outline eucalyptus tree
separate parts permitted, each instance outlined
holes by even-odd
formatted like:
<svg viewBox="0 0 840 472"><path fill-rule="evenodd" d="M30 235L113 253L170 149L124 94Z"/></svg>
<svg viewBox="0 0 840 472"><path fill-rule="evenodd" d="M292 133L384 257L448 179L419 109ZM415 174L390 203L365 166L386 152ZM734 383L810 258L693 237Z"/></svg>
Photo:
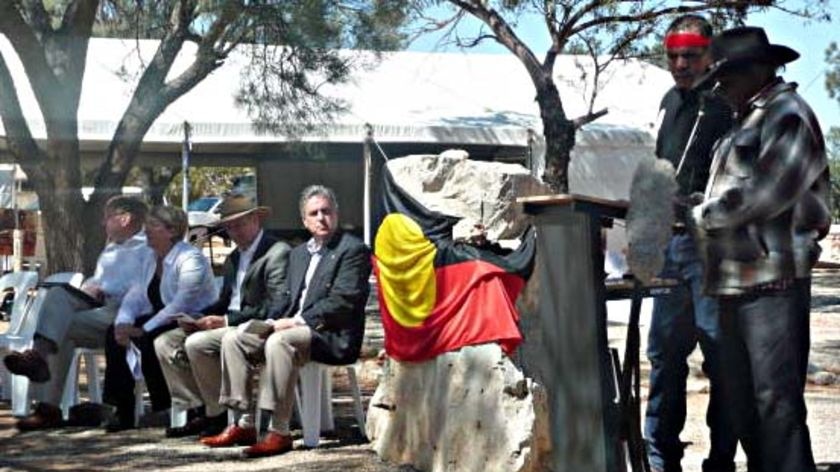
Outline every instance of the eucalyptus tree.
<svg viewBox="0 0 840 472"><path fill-rule="evenodd" d="M352 59L338 49L389 49L401 45L400 26L405 18L403 1L353 0L320 0L304 1L256 0L4 0L0 2L0 33L8 40L22 64L43 118L46 140L36 140L27 123L6 58L0 53L0 108L7 152L22 166L39 197L48 259L47 271L90 269L102 243L102 231L96 230L104 202L122 186L137 157L142 140L154 121L165 109L225 63L231 53L240 48L251 51L249 72L240 85L240 101L263 128L312 123L340 108L340 104L321 95L319 85L344 81L352 70ZM96 189L87 203L78 190L82 185L78 113L90 37L96 35L159 39L154 55L144 64L133 87L133 93L93 178ZM170 75L174 60L190 42L197 50L184 71Z"/></svg>
<svg viewBox="0 0 840 472"><path fill-rule="evenodd" d="M614 60L631 57L653 48L652 41L675 16L688 13L706 14L717 24L741 24L750 12L774 8L802 17L827 19L828 0L561 0L432 0L417 4L419 15L430 6L442 7L448 6L451 10L449 15L427 16L427 20L417 31L444 30L451 41L462 47L472 47L484 41L495 41L515 55L525 68L534 86L546 143L546 167L543 178L555 191L568 192L568 167L577 129L603 115L608 111L591 109L581 117L568 117L555 81L555 64L559 55L573 53L589 55L593 59L595 77ZM523 28L535 26L543 29L549 45L543 50L536 50L537 44L530 44L524 39ZM477 18L480 28L467 32L463 25L466 18Z"/></svg>

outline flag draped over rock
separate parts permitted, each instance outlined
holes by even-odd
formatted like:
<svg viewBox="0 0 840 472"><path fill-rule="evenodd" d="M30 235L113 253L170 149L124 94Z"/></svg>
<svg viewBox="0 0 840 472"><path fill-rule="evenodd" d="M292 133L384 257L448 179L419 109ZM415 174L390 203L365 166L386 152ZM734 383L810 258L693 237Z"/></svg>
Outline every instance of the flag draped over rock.
<svg viewBox="0 0 840 472"><path fill-rule="evenodd" d="M520 245L514 252L495 247L478 247L452 240L452 228L459 219L431 211L415 200L394 182L389 170L384 165L379 213L380 223L374 241L374 271L378 280L380 308L385 332L385 350L393 358L403 361L421 361L469 345L497 342L507 354L512 353L522 340L517 324L519 319L515 302L533 268L535 249L535 232L527 230Z"/></svg>

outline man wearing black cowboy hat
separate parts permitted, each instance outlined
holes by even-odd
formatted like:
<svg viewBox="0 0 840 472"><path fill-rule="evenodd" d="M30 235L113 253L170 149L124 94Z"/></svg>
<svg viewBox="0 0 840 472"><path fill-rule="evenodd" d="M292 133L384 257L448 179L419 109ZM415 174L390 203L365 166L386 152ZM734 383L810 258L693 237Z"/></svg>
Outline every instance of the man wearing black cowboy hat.
<svg viewBox="0 0 840 472"><path fill-rule="evenodd" d="M734 472L737 444L722 397L720 347L720 330L717 300L702 293L703 267L695 238L685 230L687 204L681 204L677 217L680 223L668 243L661 277L675 280L680 282L670 293L655 299L648 337L647 355L651 365L648 401L645 416L645 436L650 464L654 472L679 472L684 451L680 436L686 421L686 383L689 372L687 360L698 344L703 354L703 370L709 378L710 394L706 416L710 434L709 453L702 466L703 472ZM676 171L680 202L687 202L695 192L702 192L708 180L712 146L732 127L731 110L722 99L705 91L692 88L694 81L704 74L711 63L709 47L713 34L712 26L701 16L691 14L678 17L669 25L663 41L669 69L675 84L663 97L660 107L661 122L656 141L656 156L672 163Z"/></svg>
<svg viewBox="0 0 840 472"><path fill-rule="evenodd" d="M205 315L197 319L184 317L179 320L180 329L171 330L155 340L155 348L174 403L184 408L204 407L204 415L196 414L185 426L168 428L166 434L170 437L219 434L227 425L227 412L218 404L221 381L221 341L224 334L235 326L254 318L263 319L268 316L268 308L274 296L279 293L286 276L286 268L290 246L262 230L262 221L269 212L268 207L256 206L251 198L241 195L226 196L220 206L220 221L216 224L224 229L237 246L225 261L223 268L223 283L219 299L201 312Z"/></svg>
<svg viewBox="0 0 840 472"><path fill-rule="evenodd" d="M762 28L746 27L724 31L711 42L714 64L699 83L714 83L736 112L736 123L732 131L717 143L704 202L693 209L693 219L703 243L706 262L705 286L708 293L719 297L720 304L725 391L737 434L747 454L749 470L805 472L815 470L806 418L804 395L809 344L810 272L819 255L818 241L827 233L830 223L828 203L829 177L823 137L813 111L796 92L796 84L785 82L775 74L778 68L798 58L798 53L785 46L770 44Z"/></svg>

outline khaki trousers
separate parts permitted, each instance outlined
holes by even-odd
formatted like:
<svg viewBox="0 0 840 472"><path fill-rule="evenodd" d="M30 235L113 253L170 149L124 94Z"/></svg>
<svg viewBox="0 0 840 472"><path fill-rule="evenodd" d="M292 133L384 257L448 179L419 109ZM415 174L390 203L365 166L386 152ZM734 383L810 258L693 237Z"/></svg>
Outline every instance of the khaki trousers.
<svg viewBox="0 0 840 472"><path fill-rule="evenodd" d="M274 411L274 419L289 422L294 404L294 390L300 368L309 360L312 335L310 328L305 326L274 332L265 340L252 333L241 333L235 330L226 333L222 341L222 383L220 403L238 411L248 411L253 407L252 390L250 382L253 371L260 362L265 362L260 377L258 408Z"/></svg>
<svg viewBox="0 0 840 472"><path fill-rule="evenodd" d="M193 408L204 405L206 416L216 416L225 412L219 403L219 397L221 381L221 361L220 356L223 336L235 328L229 327L196 332L188 335L182 329L177 328L164 333L155 339L155 351L160 363L173 403L184 408Z"/></svg>
<svg viewBox="0 0 840 472"><path fill-rule="evenodd" d="M56 406L60 403L66 379L76 348L104 349L106 332L116 316L117 305L109 305L91 309L88 304L59 287L54 287L48 291L38 317L36 333L54 342L59 350L55 354L45 355L50 371L50 380L43 384L33 383L33 396L36 400Z"/></svg>

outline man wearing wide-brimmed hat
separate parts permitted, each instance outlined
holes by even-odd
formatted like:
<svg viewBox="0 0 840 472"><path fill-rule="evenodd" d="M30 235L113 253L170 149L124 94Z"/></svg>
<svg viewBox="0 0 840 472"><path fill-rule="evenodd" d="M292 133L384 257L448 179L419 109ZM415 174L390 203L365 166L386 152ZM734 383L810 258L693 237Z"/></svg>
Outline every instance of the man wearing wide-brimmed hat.
<svg viewBox="0 0 840 472"><path fill-rule="evenodd" d="M194 435L216 435L227 426L227 412L218 404L221 379L220 353L222 336L230 329L250 319L265 319L272 300L280 291L286 275L286 267L290 246L263 231L262 221L269 213L269 208L256 205L251 198L241 195L226 196L220 206L220 221L216 224L224 229L237 247L227 258L223 267L223 284L219 299L203 311L203 316L194 321L183 317L179 329L172 330L156 339L155 346L174 404L193 410L192 418L185 426L168 428L166 436L179 437Z"/></svg>
<svg viewBox="0 0 840 472"><path fill-rule="evenodd" d="M725 390L734 425L747 455L750 470L805 472L815 470L806 418L804 394L808 361L811 270L819 255L818 241L828 232L830 221L828 203L829 176L822 133L812 110L796 92L796 84L785 82L775 74L780 67L798 58L799 54L786 46L771 44L762 28L745 27L724 31L712 41L713 66L700 82L713 83L737 112L735 128L718 142L703 203L693 209L693 219L705 244L707 292L720 298L720 306Z"/></svg>

